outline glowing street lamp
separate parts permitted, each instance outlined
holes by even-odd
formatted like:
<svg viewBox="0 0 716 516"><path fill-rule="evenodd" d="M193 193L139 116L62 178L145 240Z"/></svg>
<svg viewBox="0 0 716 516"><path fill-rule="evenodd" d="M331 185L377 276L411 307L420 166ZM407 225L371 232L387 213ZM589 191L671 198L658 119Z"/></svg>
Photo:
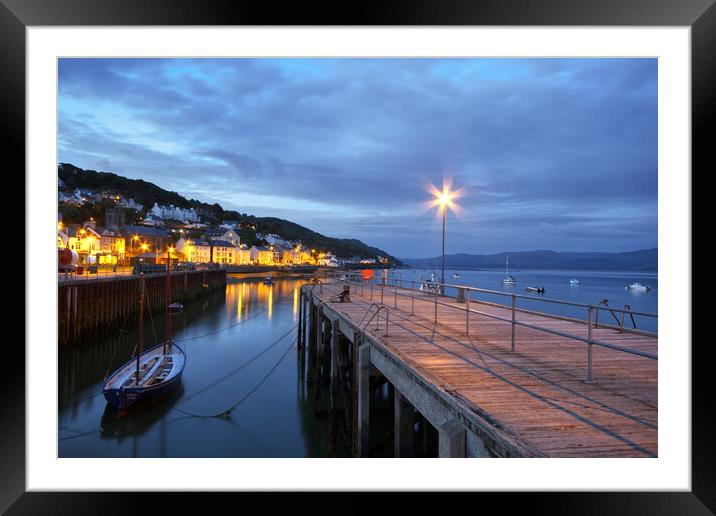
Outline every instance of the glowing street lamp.
<svg viewBox="0 0 716 516"><path fill-rule="evenodd" d="M430 206L438 206L442 214L442 238L441 279L440 284L445 285L445 237L446 215L448 208L457 211L458 205L453 201L459 196L459 191L450 191L450 184L444 182L442 190L439 190L435 187L431 185L431 193L435 196ZM441 291L444 295L444 286L442 286Z"/></svg>

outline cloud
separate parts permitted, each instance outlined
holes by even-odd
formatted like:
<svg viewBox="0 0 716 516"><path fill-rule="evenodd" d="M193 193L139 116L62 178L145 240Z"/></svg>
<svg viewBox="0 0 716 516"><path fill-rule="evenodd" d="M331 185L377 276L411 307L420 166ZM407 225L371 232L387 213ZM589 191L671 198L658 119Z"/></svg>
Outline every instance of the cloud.
<svg viewBox="0 0 716 516"><path fill-rule="evenodd" d="M653 59L73 59L59 60L59 160L147 180L187 196L262 215L277 213L325 234L358 238L400 256L427 256L426 242L434 237L433 217L420 206L427 198L426 186L449 176L469 193L460 200L465 210L449 230L457 233L448 246L450 252L500 252L505 245L530 248L536 227L556 249L618 250L656 246L657 152L657 61Z"/></svg>

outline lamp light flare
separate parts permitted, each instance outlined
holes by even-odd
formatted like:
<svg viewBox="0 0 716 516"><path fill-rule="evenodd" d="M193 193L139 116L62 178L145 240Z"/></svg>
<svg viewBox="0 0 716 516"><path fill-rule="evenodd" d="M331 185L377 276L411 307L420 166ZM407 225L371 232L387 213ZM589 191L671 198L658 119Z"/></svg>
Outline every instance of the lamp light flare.
<svg viewBox="0 0 716 516"><path fill-rule="evenodd" d="M455 202L462 194L462 189L452 190L450 181L444 181L441 189L431 184L429 187L429 192L433 195L433 199L429 203L429 208L437 207L440 208L440 212L449 208L451 210L456 213L460 213L460 206Z"/></svg>

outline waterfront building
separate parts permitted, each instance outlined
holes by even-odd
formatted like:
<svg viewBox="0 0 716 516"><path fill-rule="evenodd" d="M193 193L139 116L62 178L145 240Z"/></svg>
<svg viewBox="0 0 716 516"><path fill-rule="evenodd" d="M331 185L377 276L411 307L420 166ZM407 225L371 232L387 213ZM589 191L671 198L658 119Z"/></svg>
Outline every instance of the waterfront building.
<svg viewBox="0 0 716 516"><path fill-rule="evenodd" d="M251 253L249 249L244 245L242 245L237 248L237 264L242 265L247 265L251 263Z"/></svg>
<svg viewBox="0 0 716 516"><path fill-rule="evenodd" d="M212 256L211 244L205 240L193 240L185 238L180 238L176 244L176 252L183 257L189 262L198 263L210 263Z"/></svg>
<svg viewBox="0 0 716 516"><path fill-rule="evenodd" d="M165 252L170 242L169 233L166 229L158 227L152 227L136 225L126 225L120 231L126 242L126 253L131 256L156 251L160 252Z"/></svg>
<svg viewBox="0 0 716 516"><path fill-rule="evenodd" d="M64 231L58 231L58 245L61 238L64 246L76 252L79 257L80 263L87 263L94 262L94 258L89 259L90 256L94 256L101 252L101 237L91 225L69 224Z"/></svg>
<svg viewBox="0 0 716 516"><path fill-rule="evenodd" d="M274 265L274 250L267 246L252 246L250 250L250 255L252 263L259 265Z"/></svg>
<svg viewBox="0 0 716 516"><path fill-rule="evenodd" d="M215 263L230 265L234 265L238 263L238 252L239 248L229 241L215 240L210 242L212 250L212 261Z"/></svg>
<svg viewBox="0 0 716 516"><path fill-rule="evenodd" d="M233 245L238 247L240 244L240 238L236 231L232 229L219 228L207 230L204 234L204 236L207 240L214 241L228 241Z"/></svg>
<svg viewBox="0 0 716 516"><path fill-rule="evenodd" d="M104 259L108 263L117 263L118 260L123 260L125 257L125 238L123 237L118 229L112 229L103 227L99 227L95 229L100 239L100 249L103 254L113 257L108 260Z"/></svg>

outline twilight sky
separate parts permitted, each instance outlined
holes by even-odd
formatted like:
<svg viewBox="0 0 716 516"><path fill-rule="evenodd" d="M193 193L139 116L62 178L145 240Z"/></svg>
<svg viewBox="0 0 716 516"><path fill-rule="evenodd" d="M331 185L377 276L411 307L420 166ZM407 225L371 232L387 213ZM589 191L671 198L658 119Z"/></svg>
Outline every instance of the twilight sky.
<svg viewBox="0 0 716 516"><path fill-rule="evenodd" d="M485 253L541 249L569 251L624 251L657 246L657 59L475 59L61 59L59 63L59 162L150 181L168 190L250 214L285 218L330 236L359 239L399 257L428 257L440 254L440 222L435 209L428 209L430 183L439 186L448 178L460 190L460 212L447 214L446 252Z"/></svg>

